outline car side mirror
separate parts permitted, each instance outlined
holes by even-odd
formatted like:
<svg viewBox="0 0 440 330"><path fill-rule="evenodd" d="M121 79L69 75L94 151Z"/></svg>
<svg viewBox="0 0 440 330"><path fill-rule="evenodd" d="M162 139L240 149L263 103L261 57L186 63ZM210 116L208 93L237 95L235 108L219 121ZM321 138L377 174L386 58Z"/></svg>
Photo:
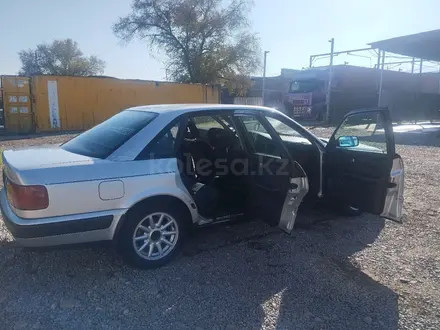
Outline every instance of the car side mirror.
<svg viewBox="0 0 440 330"><path fill-rule="evenodd" d="M359 140L357 136L340 136L337 140L337 144L339 147L346 148L355 147L359 145Z"/></svg>

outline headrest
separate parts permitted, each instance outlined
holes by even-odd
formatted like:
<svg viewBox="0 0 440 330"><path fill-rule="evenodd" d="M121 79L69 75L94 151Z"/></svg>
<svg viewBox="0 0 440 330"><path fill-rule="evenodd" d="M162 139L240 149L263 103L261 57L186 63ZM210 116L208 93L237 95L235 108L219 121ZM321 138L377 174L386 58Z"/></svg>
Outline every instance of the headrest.
<svg viewBox="0 0 440 330"><path fill-rule="evenodd" d="M188 121L188 123L186 129L185 136L183 136L187 139L196 139L200 137L200 134L198 129L195 124L191 121Z"/></svg>
<svg viewBox="0 0 440 330"><path fill-rule="evenodd" d="M207 133L209 141L212 146L217 149L220 148L227 148L231 146L233 144L234 140L234 134L230 131L226 129L216 128L210 128Z"/></svg>

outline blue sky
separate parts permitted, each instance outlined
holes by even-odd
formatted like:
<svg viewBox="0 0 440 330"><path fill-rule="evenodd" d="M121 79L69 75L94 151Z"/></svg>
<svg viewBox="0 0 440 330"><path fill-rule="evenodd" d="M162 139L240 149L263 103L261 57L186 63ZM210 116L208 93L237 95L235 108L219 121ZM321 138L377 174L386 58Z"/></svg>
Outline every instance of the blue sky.
<svg viewBox="0 0 440 330"><path fill-rule="evenodd" d="M278 75L281 68L300 68L308 65L309 54L324 53L329 51L328 39L335 37L335 50L342 50L365 47L367 43L392 37L436 29L440 28L438 14L440 10L440 2L435 0L314 0L310 1L280 0L255 0L255 6L250 15L254 29L259 35L263 49L270 51L267 64L268 75ZM130 78L160 80L166 78L162 54L149 55L146 44L140 41L135 41L127 45L121 45L112 32L111 27L118 17L129 13L131 0L19 0L0 0L0 9L2 30L0 34L0 74L16 74L20 67L20 63L17 53L22 49L34 48L37 43L48 43L55 39L71 38L77 41L85 55L95 54L107 62L105 74L121 78ZM349 58L349 64L357 64L365 60L358 58ZM317 63L325 65L325 61Z"/></svg>

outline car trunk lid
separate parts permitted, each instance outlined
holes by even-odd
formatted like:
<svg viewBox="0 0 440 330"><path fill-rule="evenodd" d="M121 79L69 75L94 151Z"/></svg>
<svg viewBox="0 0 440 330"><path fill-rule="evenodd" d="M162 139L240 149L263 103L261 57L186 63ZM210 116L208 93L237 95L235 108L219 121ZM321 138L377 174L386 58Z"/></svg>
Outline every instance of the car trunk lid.
<svg viewBox="0 0 440 330"><path fill-rule="evenodd" d="M18 170L22 170L40 168L45 168L53 166L61 166L72 163L79 162L83 163L93 161L93 158L69 152L62 149L56 145L55 146L36 148L27 149L7 150L3 152L3 162L11 167Z"/></svg>
<svg viewBox="0 0 440 330"><path fill-rule="evenodd" d="M55 145L55 146L37 148L10 150L5 150L2 154L4 169L4 174L15 183L23 185L56 183L58 179L56 174L61 169L63 170L65 179L69 176L69 172L68 167L76 168L100 162L105 162L105 160L98 159L73 153L66 151Z"/></svg>

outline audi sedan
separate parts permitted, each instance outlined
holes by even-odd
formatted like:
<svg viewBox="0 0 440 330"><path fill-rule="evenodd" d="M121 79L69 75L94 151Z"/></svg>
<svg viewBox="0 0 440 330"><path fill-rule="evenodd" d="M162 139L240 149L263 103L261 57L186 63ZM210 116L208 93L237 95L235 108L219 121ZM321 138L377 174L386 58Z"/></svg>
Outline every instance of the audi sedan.
<svg viewBox="0 0 440 330"><path fill-rule="evenodd" d="M191 105L140 106L127 109L59 146L3 151L3 187L0 204L4 222L16 241L24 246L47 246L113 240L126 261L140 268L154 268L165 264L178 253L191 228L233 220L243 216L256 217L288 233L293 230L299 206L306 200L325 200L342 208L375 214L400 222L403 202L404 167L401 157L396 154L390 112L385 108L356 110L347 115L329 140L319 138L282 113L271 108L234 105Z"/></svg>

